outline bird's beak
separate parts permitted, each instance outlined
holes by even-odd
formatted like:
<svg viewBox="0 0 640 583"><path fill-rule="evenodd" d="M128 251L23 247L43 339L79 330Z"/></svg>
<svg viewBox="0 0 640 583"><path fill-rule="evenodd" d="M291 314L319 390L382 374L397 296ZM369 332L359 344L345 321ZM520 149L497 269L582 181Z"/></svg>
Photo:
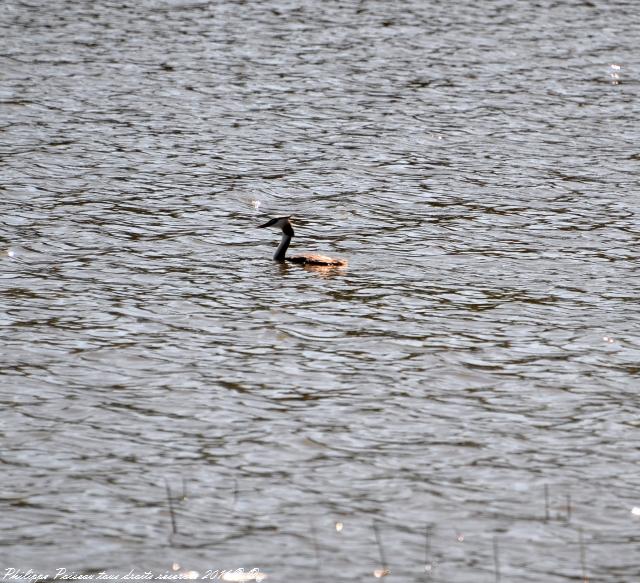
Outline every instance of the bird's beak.
<svg viewBox="0 0 640 583"><path fill-rule="evenodd" d="M266 223L261 225L257 226L257 228L264 228L270 225L270 221Z"/></svg>

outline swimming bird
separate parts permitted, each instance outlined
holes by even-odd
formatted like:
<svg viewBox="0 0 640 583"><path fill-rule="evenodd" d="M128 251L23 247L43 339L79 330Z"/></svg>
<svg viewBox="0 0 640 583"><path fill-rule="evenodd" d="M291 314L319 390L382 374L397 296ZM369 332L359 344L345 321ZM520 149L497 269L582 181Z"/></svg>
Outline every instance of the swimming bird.
<svg viewBox="0 0 640 583"><path fill-rule="evenodd" d="M294 235L294 231L289 219L291 217L282 217L272 219L257 228L276 227L281 229L283 234L281 241L273 256L274 261L284 262L285 259L291 262L306 265L314 266L343 267L347 265L347 261L343 259L333 258L327 256L315 254L303 254L285 258L286 252Z"/></svg>

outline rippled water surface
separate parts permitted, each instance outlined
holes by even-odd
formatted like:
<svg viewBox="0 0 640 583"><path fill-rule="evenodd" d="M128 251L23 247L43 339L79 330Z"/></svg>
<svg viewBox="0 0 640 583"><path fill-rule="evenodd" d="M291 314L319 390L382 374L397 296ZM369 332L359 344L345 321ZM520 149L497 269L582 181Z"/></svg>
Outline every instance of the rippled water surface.
<svg viewBox="0 0 640 583"><path fill-rule="evenodd" d="M640 532L639 311L640 30L634 2L511 2L263 1L7 2L0 9L0 96L1 404L0 567L85 573L183 569L261 568L274 581L373 581L373 570L389 567L388 581L491 582L638 581ZM279 215L293 215L296 233L291 250L324 252L349 259L349 269L319 271L270 261L279 233L255 226Z"/></svg>

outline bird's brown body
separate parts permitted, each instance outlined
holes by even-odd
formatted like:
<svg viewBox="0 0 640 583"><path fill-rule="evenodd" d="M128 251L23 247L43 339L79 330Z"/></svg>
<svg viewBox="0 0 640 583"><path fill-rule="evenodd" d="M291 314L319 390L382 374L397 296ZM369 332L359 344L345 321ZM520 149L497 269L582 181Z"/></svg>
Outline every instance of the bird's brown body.
<svg viewBox="0 0 640 583"><path fill-rule="evenodd" d="M287 260L293 263L306 265L329 266L341 267L347 265L347 261L339 258L332 258L327 256L316 254L305 254L301 255L297 255L289 258Z"/></svg>

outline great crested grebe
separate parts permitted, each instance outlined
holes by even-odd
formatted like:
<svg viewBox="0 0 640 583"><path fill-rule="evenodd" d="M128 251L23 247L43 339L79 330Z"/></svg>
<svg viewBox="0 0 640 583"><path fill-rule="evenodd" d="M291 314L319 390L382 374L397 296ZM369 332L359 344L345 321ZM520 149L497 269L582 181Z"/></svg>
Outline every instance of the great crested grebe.
<svg viewBox="0 0 640 583"><path fill-rule="evenodd" d="M284 262L286 252L294 235L294 231L288 217L281 217L272 219L266 223L259 226L259 228L272 227L276 227L281 229L283 234L281 241L273 256L274 261ZM347 261L343 259L333 258L316 254L304 254L290 257L285 259L291 262L305 265L335 267L343 267L347 265Z"/></svg>

